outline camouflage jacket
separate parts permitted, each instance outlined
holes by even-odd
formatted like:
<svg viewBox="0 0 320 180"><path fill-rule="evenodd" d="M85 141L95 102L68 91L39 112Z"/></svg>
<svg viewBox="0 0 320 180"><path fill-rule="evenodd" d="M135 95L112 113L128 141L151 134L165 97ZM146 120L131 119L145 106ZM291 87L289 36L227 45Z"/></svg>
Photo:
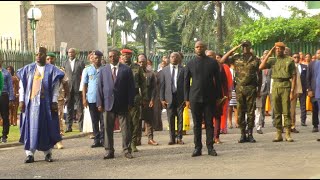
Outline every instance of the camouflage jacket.
<svg viewBox="0 0 320 180"><path fill-rule="evenodd" d="M245 86L252 86L261 87L262 81L262 77L261 70L259 70L260 61L256 56L252 54L247 56L243 54L236 54L232 57L235 61L235 81L236 85Z"/></svg>

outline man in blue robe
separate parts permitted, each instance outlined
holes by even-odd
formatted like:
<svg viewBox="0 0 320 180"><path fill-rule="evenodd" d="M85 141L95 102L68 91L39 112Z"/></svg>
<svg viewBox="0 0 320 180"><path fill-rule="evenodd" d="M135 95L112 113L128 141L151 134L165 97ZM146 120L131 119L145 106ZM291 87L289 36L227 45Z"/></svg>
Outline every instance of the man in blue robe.
<svg viewBox="0 0 320 180"><path fill-rule="evenodd" d="M34 162L34 154L36 150L40 151L44 151L45 157L45 161L52 162L52 153L51 151L54 145L61 140L59 124L57 98L59 94L59 81L64 77L64 73L52 64L46 64L46 58L47 48L41 47L36 50L36 62L27 65L17 71L17 75L20 80L19 85L19 95L20 93L19 104L21 110L20 121L20 142L24 144L24 148L27 156L24 163L30 163Z"/></svg>

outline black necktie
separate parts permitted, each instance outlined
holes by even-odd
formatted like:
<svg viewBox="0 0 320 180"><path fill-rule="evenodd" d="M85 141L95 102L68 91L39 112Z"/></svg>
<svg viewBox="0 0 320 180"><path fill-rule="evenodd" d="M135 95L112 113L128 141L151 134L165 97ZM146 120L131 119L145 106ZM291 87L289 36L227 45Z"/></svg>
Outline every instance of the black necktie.
<svg viewBox="0 0 320 180"><path fill-rule="evenodd" d="M113 82L117 81L116 80L116 67L113 67L113 72L112 74Z"/></svg>
<svg viewBox="0 0 320 180"><path fill-rule="evenodd" d="M171 84L172 89L172 93L175 93L177 89L176 90L175 84L175 80L174 82L175 78L175 66L171 66L173 67L172 71Z"/></svg>

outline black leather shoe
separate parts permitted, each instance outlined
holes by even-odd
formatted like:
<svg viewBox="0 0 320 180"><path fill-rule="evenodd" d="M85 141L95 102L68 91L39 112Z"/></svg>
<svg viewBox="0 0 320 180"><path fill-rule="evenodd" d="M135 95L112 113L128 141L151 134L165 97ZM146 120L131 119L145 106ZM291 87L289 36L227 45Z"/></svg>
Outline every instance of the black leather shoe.
<svg viewBox="0 0 320 180"><path fill-rule="evenodd" d="M112 152L107 152L104 157L104 159L110 159L114 158L114 153Z"/></svg>
<svg viewBox="0 0 320 180"><path fill-rule="evenodd" d="M318 127L313 127L312 133L313 132L319 132L319 131Z"/></svg>
<svg viewBox="0 0 320 180"><path fill-rule="evenodd" d="M45 157L45 161L49 162L53 162L52 155L51 153L47 154Z"/></svg>
<svg viewBox="0 0 320 180"><path fill-rule="evenodd" d="M258 134L263 134L262 130L260 129L258 130L257 131Z"/></svg>
<svg viewBox="0 0 320 180"><path fill-rule="evenodd" d="M250 135L248 135L247 142L255 143L257 141L253 138L252 134Z"/></svg>
<svg viewBox="0 0 320 180"><path fill-rule="evenodd" d="M246 135L241 135L240 140L239 138L238 143L242 143L247 142L247 140Z"/></svg>
<svg viewBox="0 0 320 180"><path fill-rule="evenodd" d="M133 157L131 153L127 152L127 154L126 152L124 156L129 159L132 159Z"/></svg>
<svg viewBox="0 0 320 180"><path fill-rule="evenodd" d="M168 145L174 145L175 143L175 141L172 141L168 142Z"/></svg>
<svg viewBox="0 0 320 180"><path fill-rule="evenodd" d="M301 123L301 126L308 126L304 123Z"/></svg>
<svg viewBox="0 0 320 180"><path fill-rule="evenodd" d="M201 150L195 149L192 154L192 157L201 156L202 154Z"/></svg>
<svg viewBox="0 0 320 180"><path fill-rule="evenodd" d="M65 133L72 132L72 128L67 128L65 131Z"/></svg>
<svg viewBox="0 0 320 180"><path fill-rule="evenodd" d="M25 160L24 163L33 163L34 161L34 157L30 155L28 155Z"/></svg>
<svg viewBox="0 0 320 180"><path fill-rule="evenodd" d="M103 147L101 143L95 143L91 145L91 148L102 147Z"/></svg>
<svg viewBox="0 0 320 180"><path fill-rule="evenodd" d="M3 143L7 143L7 138L3 137L1 139L2 144Z"/></svg>
<svg viewBox="0 0 320 180"><path fill-rule="evenodd" d="M208 155L215 156L217 156L217 154L215 150L213 148L212 150L208 150Z"/></svg>

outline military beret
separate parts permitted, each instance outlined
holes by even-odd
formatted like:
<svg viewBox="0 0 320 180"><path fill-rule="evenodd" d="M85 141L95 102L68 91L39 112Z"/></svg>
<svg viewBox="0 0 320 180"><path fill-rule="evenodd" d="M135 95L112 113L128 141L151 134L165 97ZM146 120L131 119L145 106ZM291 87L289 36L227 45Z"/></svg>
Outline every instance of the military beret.
<svg viewBox="0 0 320 180"><path fill-rule="evenodd" d="M101 51L97 50L96 49L93 53L93 55L102 56L103 56L103 53Z"/></svg>
<svg viewBox="0 0 320 180"><path fill-rule="evenodd" d="M242 46L251 46L251 42L247 40L245 40L242 42Z"/></svg>
<svg viewBox="0 0 320 180"><path fill-rule="evenodd" d="M56 57L55 53L51 52L49 52L48 51L47 56L53 57Z"/></svg>
<svg viewBox="0 0 320 180"><path fill-rule="evenodd" d="M124 53L130 53L131 55L132 51L133 50L127 49L122 49L121 51L122 55Z"/></svg>
<svg viewBox="0 0 320 180"><path fill-rule="evenodd" d="M46 54L47 53L47 49L44 47L39 47L36 49L36 53L41 53Z"/></svg>
<svg viewBox="0 0 320 180"><path fill-rule="evenodd" d="M276 41L275 46L282 47L286 47L286 45L282 42L277 42Z"/></svg>

